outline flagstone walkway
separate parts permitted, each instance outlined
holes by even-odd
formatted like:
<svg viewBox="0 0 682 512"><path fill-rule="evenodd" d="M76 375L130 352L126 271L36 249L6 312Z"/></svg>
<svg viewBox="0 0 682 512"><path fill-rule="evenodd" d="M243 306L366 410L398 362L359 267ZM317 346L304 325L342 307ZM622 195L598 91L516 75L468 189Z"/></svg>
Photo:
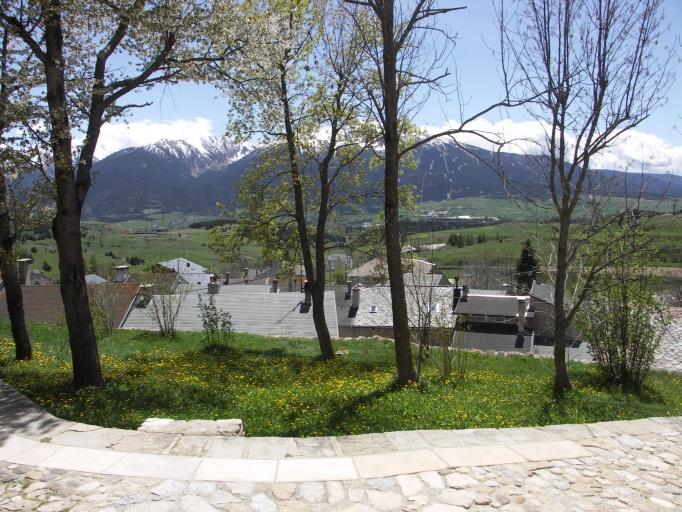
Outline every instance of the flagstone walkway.
<svg viewBox="0 0 682 512"><path fill-rule="evenodd" d="M540 511L682 510L682 417L529 428L418 431L338 437L302 438L228 438L216 436L161 434L105 428L59 420L0 382L0 510L77 511L271 511L407 511L450 512L494 510L535 512Z"/></svg>

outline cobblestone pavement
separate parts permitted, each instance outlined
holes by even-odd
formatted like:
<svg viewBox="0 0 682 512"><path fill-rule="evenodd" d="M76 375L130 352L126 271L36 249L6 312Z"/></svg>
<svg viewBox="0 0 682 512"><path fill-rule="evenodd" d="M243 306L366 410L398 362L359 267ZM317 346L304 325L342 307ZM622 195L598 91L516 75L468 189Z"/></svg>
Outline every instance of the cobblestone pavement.
<svg viewBox="0 0 682 512"><path fill-rule="evenodd" d="M549 462L528 462L482 467L468 467L362 480L293 483L238 483L192 482L97 475L12 464L0 463L0 510L52 512L70 511L187 512L232 511L236 512L333 511L358 512L380 511L471 512L496 510L509 512L596 511L653 511L682 510L682 419L656 419L662 428L659 434L628 433L627 422L623 422L623 433L578 442L593 454L587 457Z"/></svg>

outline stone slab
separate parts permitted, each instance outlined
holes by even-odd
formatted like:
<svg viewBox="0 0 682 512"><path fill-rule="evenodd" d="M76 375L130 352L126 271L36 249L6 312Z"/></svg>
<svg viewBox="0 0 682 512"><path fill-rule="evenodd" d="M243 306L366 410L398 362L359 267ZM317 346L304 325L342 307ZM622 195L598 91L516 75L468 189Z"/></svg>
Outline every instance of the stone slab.
<svg viewBox="0 0 682 512"><path fill-rule="evenodd" d="M356 471L352 459L347 457L340 457L338 458L320 458L298 459L283 459L279 461L276 478L276 482L326 481L329 480L350 480L357 479L358 475Z"/></svg>
<svg viewBox="0 0 682 512"><path fill-rule="evenodd" d="M125 436L134 435L133 431L110 428L98 428L83 430L70 428L70 429L52 438L51 442L60 445L97 449L110 448L120 441Z"/></svg>
<svg viewBox="0 0 682 512"><path fill-rule="evenodd" d="M106 469L106 474L152 478L182 480L188 480L193 478L201 461L199 457L188 457L172 455L161 455L130 453L125 454L121 453L122 457L115 463Z"/></svg>
<svg viewBox="0 0 682 512"><path fill-rule="evenodd" d="M432 447L429 443L419 431L397 431L395 432L387 432L385 435L396 450L407 450L428 449Z"/></svg>
<svg viewBox="0 0 682 512"><path fill-rule="evenodd" d="M274 482L277 469L277 461L273 460L258 460L203 458L200 463L195 476L197 480L221 481L236 482Z"/></svg>
<svg viewBox="0 0 682 512"><path fill-rule="evenodd" d="M353 435L337 437L336 441L344 455L348 456L372 454L393 451L394 448L389 439L385 434L361 434L359 435Z"/></svg>
<svg viewBox="0 0 682 512"><path fill-rule="evenodd" d="M508 446L513 450L531 462L551 460L587 457L592 456L592 452L572 441L558 441L554 442L522 443Z"/></svg>
<svg viewBox="0 0 682 512"><path fill-rule="evenodd" d="M244 458L247 450L248 444L247 438L241 437L228 438L226 437L211 437L204 451L206 457L216 458L237 459Z"/></svg>
<svg viewBox="0 0 682 512"><path fill-rule="evenodd" d="M41 466L72 471L80 471L94 473L102 473L111 466L122 458L125 454L107 450L103 450L65 446L53 455L49 457L41 463Z"/></svg>
<svg viewBox="0 0 682 512"><path fill-rule="evenodd" d="M434 449L435 453L447 462L449 466L453 467L470 466L483 466L514 463L526 462L526 458L504 446L478 446L466 447L444 448Z"/></svg>
<svg viewBox="0 0 682 512"><path fill-rule="evenodd" d="M62 446L46 443L38 443L33 447L16 454L8 458L7 461L9 462L26 465L37 466L63 448Z"/></svg>
<svg viewBox="0 0 682 512"><path fill-rule="evenodd" d="M407 451L370 455L361 455L353 457L353 460L360 478L375 478L430 471L437 471L448 467L445 461L439 457L431 450L414 450Z"/></svg>
<svg viewBox="0 0 682 512"><path fill-rule="evenodd" d="M122 437L118 442L113 445L113 449L117 451L135 453L158 454L167 452L174 443L178 436L177 434L161 433L136 432L132 435L127 435Z"/></svg>
<svg viewBox="0 0 682 512"><path fill-rule="evenodd" d="M0 437L0 460L7 460L11 457L19 453L34 447L39 443L36 441L19 436L9 435Z"/></svg>

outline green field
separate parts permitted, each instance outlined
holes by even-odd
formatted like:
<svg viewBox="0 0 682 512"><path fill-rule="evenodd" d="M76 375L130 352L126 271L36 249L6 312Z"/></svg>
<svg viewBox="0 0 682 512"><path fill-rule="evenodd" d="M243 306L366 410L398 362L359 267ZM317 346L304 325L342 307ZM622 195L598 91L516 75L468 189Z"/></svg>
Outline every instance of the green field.
<svg viewBox="0 0 682 512"><path fill-rule="evenodd" d="M145 263L131 266L132 271L142 270L157 262L182 256L207 267L212 271L238 273L244 267L260 267L264 265L257 246L245 246L242 262L223 263L208 247L208 230L187 228L190 223L208 219L206 217L175 214L159 214L149 210L147 218L117 223L89 221L83 223L84 258L89 271L93 270L91 263L94 255L97 263L97 273L108 276L113 266L125 263L131 257L141 258ZM461 248L449 246L435 251L425 250L418 257L434 261L448 277L456 276L459 267L470 265L513 267L519 255L521 243L529 237L537 248L539 241L539 255L547 254L546 244L552 232L551 211L546 208L531 207L501 199L469 198L439 203L426 203L419 211L447 211L454 215L496 216L504 220L499 224L482 227L473 227L428 232L428 221L424 220L422 232L410 235L406 238L406 245L420 246L426 244L445 243L453 232L477 240L480 234L485 237L485 242L472 244ZM650 232L656 236L655 244L659 251L653 265L682 268L682 216L661 215L652 218ZM57 257L55 243L50 237L42 240L27 240L20 247L21 253L34 259L34 268L41 269L46 261L51 270L46 275L57 277ZM362 232L362 222L377 221L375 217L355 215L341 219L345 234L354 239ZM372 256L361 250L349 250L357 263L362 263ZM659 206L663 211L672 205L668 203ZM652 202L648 202L642 208L657 206Z"/></svg>
<svg viewBox="0 0 682 512"><path fill-rule="evenodd" d="M318 436L420 429L490 428L601 421L682 414L682 377L656 371L649 376L640 395L602 386L594 365L572 363L569 369L574 386L563 401L552 400L552 361L519 356L509 357L469 353L461 367L464 374L443 380L432 360L425 360L420 384L400 388L394 387L395 365L393 342L378 340L335 341L335 348L349 351L347 355L326 362L318 360L319 348L315 340L258 337L241 333L222 349L208 349L201 343L201 333L181 333L176 339L165 339L154 333L119 331L99 342L106 387L74 390L65 327L34 323L30 327L35 346L35 360L15 362L8 323L0 323L0 378L60 418L110 427L136 428L147 418L203 419L242 418L249 436Z"/></svg>

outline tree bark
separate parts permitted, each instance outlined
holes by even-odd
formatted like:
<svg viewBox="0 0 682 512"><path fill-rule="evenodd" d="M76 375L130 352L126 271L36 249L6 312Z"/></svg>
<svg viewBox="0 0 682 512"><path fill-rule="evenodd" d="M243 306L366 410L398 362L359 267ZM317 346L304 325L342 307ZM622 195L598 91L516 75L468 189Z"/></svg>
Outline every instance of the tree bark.
<svg viewBox="0 0 682 512"><path fill-rule="evenodd" d="M555 398L562 398L565 391L571 389L571 385L566 364L566 351L565 344L568 325L565 308L565 288L568 265L568 240L570 224L570 217L560 212L559 225L559 235L557 245L557 266L554 303L554 362L555 370L553 392Z"/></svg>
<svg viewBox="0 0 682 512"><path fill-rule="evenodd" d="M18 280L14 251L15 239L12 232L10 216L7 207L7 189L4 175L0 175L0 204L4 208L0 213L0 268L6 293L7 308L11 325L11 329L15 345L15 356L17 360L30 360L32 356L32 343L26 326L23 302L22 290Z"/></svg>
<svg viewBox="0 0 682 512"><path fill-rule="evenodd" d="M391 294L397 374L397 384L403 385L416 379L411 348L411 336L409 325L402 267L399 218L399 146L397 65L397 56L398 48L395 40L394 13L394 0L385 0L382 6L383 69L384 129L385 163L384 187L385 199L385 220L387 264Z"/></svg>
<svg viewBox="0 0 682 512"><path fill-rule="evenodd" d="M80 235L81 209L89 183L77 183L75 178L65 89L63 37L59 2L54 2L44 9L46 58L44 64L46 73L47 97L51 127L50 140L53 152L57 193L56 215L53 221L53 235L56 241L59 258L60 287L69 335L74 377L74 384L79 387L104 385L99 359L96 337L89 305Z"/></svg>

